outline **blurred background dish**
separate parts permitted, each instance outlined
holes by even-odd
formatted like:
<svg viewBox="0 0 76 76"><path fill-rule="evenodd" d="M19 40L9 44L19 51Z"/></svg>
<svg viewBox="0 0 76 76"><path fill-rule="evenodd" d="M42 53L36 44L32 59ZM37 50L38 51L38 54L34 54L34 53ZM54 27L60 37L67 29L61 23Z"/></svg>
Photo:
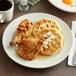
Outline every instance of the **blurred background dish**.
<svg viewBox="0 0 76 76"><path fill-rule="evenodd" d="M76 1L74 0L48 0L51 4L57 8L66 12L75 13L76 13Z"/></svg>

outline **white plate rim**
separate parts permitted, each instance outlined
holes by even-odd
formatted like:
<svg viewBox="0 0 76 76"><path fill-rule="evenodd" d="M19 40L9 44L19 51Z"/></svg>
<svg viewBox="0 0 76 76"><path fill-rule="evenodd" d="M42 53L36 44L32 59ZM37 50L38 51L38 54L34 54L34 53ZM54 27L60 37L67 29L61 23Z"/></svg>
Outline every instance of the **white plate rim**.
<svg viewBox="0 0 76 76"><path fill-rule="evenodd" d="M52 67L60 63L68 56L69 52L68 50L68 52L64 58L57 63L51 66L47 66L43 67L39 68L41 67L34 67L23 65L12 59L5 50L6 50L3 45L4 50L8 57L16 63L25 67L27 67L35 69L42 69ZM33 13L25 14L27 15L34 14L43 14L50 15L57 18L58 19L62 21L67 25L65 22L59 18L53 15L45 13L41 13L37 12L39 13ZM3 33L2 39L2 43L4 46L3 38L6 30L10 24L6 27L6 28L4 32ZM18 16L15 20L14 19L11 23L18 19L19 18L25 16L25 15L23 15L19 17ZM66 26L69 30L71 29L67 26ZM69 51L71 48L70 46ZM72 35L71 34L71 36L72 36ZM72 39L72 41L73 41L73 40ZM72 45L72 44L71 43L71 45Z"/></svg>

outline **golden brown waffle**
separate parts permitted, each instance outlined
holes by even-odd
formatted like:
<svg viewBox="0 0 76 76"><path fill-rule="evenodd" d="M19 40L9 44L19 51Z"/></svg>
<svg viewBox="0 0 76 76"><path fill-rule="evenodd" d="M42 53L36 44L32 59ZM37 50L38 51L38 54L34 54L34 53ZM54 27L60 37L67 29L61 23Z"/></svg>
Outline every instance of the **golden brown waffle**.
<svg viewBox="0 0 76 76"><path fill-rule="evenodd" d="M53 54L63 47L63 37L61 33L56 29L51 29L50 31L45 34L42 35L44 40L43 47L41 49L40 53L46 55L52 55ZM45 30L44 31L45 33Z"/></svg>
<svg viewBox="0 0 76 76"><path fill-rule="evenodd" d="M22 21L19 25L16 31L15 36L14 36L12 41L9 43L12 45L16 43L19 43L23 38L27 38L27 37L31 36L32 30L32 23L27 19L26 19Z"/></svg>
<svg viewBox="0 0 76 76"><path fill-rule="evenodd" d="M18 45L18 51L17 52L19 56L26 60L31 60L35 59L38 55L43 44L43 42L41 40L33 38L27 38L29 39L25 39L21 40L21 41Z"/></svg>
<svg viewBox="0 0 76 76"><path fill-rule="evenodd" d="M54 28L60 31L61 31L61 29L58 23L56 23L58 22L52 19L43 19L34 23L33 32L34 37L37 33L38 32L44 29L48 29L48 30L52 28Z"/></svg>

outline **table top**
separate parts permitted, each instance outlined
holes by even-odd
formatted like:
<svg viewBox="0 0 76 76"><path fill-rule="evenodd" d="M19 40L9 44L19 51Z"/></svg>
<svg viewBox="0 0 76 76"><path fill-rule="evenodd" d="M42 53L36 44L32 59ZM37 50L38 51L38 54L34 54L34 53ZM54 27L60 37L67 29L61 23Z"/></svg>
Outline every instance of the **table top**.
<svg viewBox="0 0 76 76"><path fill-rule="evenodd" d="M74 67L67 66L67 58L62 62L59 64L53 67L45 69L33 69L27 68L17 64L14 62L9 58L8 57L5 53L3 48L2 45L2 36L5 29L8 25L10 22L5 24L0 24L0 55L1 53L0 58L0 76L25 76L23 75L32 76L48 76L52 75L53 76L62 76L60 75L67 76L75 76L76 72L76 68ZM14 15L13 19L17 18L18 17L25 14L35 12L39 12L48 13L56 16L60 18L66 22L69 26L70 28L71 26L71 24L73 20L76 20L76 14L64 12L56 8L49 3L48 0L41 0L38 4L32 7L26 12L21 12L18 10L18 6L16 5L15 4Z"/></svg>

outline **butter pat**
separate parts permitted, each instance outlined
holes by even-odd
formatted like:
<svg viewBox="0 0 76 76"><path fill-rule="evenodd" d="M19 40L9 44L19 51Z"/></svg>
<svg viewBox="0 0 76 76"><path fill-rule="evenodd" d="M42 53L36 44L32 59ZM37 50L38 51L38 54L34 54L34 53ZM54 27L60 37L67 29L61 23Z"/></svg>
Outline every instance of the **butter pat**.
<svg viewBox="0 0 76 76"><path fill-rule="evenodd" d="M44 33L43 37L47 37L53 35L51 34L53 33L49 32L45 34Z"/></svg>

